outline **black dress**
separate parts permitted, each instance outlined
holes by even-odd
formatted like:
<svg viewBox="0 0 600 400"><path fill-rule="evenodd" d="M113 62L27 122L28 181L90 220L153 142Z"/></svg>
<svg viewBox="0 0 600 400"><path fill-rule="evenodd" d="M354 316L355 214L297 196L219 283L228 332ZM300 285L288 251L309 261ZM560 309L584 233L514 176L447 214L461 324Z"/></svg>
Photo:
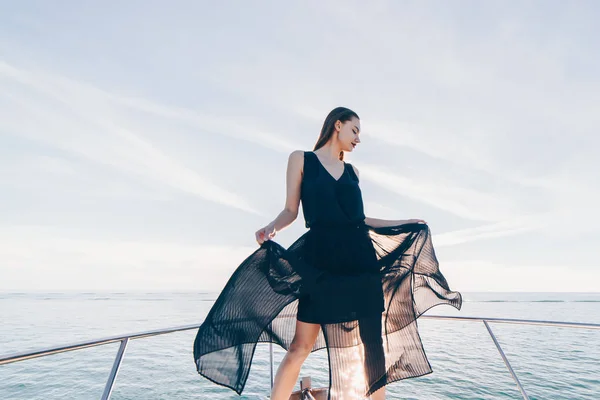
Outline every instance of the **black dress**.
<svg viewBox="0 0 600 400"><path fill-rule="evenodd" d="M422 223L380 228L366 226L362 198L357 177L351 165L344 162L344 172L337 180L324 168L314 152L305 152L301 199L306 226L309 230L286 249L271 240L265 242L236 269L200 327L194 343L194 357L198 372L215 383L228 387L241 394L247 379L257 342L274 342L287 350L294 336L296 320L322 325L313 350L327 348L330 374L329 399L360 399L368 396L381 387L396 380L424 375L432 371L418 334L416 318L430 308L440 304L448 304L460 309L462 302L460 293L451 291L445 279L439 270L428 227Z"/></svg>

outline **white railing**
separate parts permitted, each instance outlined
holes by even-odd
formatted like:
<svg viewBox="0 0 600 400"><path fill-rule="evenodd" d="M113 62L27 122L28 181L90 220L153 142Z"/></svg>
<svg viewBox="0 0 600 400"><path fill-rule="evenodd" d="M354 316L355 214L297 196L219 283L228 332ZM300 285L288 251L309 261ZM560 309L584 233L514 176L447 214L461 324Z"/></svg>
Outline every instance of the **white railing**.
<svg viewBox="0 0 600 400"><path fill-rule="evenodd" d="M189 325L141 332L98 339L19 353L0 356L0 366L30 359L113 343L120 342L120 346L118 350L103 393L101 399L106 400L110 398L127 346L130 340L145 338L176 332L198 329L200 324ZM497 323L527 325L538 325L571 328L594 329L600 329L600 324L552 321L517 319L472 317L424 315L418 318L426 319L482 322L485 326L518 388L523 398L528 400L529 397L515 373L491 328L490 324ZM270 343L270 355L271 385L273 385L274 370L273 357L273 344Z"/></svg>

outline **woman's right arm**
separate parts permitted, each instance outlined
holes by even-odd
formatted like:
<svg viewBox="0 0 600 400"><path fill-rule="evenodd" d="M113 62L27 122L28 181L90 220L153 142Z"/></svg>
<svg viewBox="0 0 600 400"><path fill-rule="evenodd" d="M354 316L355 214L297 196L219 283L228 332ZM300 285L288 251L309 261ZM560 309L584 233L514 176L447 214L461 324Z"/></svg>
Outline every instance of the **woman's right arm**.
<svg viewBox="0 0 600 400"><path fill-rule="evenodd" d="M269 224L256 232L256 239L259 244L274 237L276 233L288 226L297 219L300 201L300 195L304 161L304 152L301 150L296 150L291 153L288 158L286 177L286 199L284 208L276 218Z"/></svg>

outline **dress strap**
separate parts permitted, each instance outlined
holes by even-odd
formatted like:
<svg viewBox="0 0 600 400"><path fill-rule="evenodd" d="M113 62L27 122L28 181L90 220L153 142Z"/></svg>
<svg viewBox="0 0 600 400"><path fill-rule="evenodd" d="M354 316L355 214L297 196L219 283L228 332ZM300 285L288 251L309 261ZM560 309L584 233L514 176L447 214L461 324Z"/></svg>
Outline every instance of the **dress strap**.
<svg viewBox="0 0 600 400"><path fill-rule="evenodd" d="M359 179L354 170L354 169L350 163L345 163L344 161L344 167L349 170L350 173L353 180L354 180L359 183Z"/></svg>
<svg viewBox="0 0 600 400"><path fill-rule="evenodd" d="M318 159L315 159L316 155L310 151L304 151L304 157L303 176L313 178L317 176L318 172L318 163L317 165Z"/></svg>

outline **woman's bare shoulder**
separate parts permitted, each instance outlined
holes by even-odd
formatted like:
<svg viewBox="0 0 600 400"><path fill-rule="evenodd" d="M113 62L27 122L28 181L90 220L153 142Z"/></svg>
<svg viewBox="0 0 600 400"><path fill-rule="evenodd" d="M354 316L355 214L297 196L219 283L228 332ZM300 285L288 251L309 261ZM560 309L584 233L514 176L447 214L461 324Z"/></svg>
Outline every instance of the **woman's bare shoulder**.
<svg viewBox="0 0 600 400"><path fill-rule="evenodd" d="M302 171L304 163L304 155L305 151L301 150L295 150L290 153L290 154L288 158L288 166L293 169L296 170Z"/></svg>
<svg viewBox="0 0 600 400"><path fill-rule="evenodd" d="M295 150L290 153L289 158L292 159L299 160L303 159L305 151L301 150Z"/></svg>

